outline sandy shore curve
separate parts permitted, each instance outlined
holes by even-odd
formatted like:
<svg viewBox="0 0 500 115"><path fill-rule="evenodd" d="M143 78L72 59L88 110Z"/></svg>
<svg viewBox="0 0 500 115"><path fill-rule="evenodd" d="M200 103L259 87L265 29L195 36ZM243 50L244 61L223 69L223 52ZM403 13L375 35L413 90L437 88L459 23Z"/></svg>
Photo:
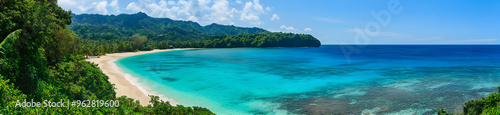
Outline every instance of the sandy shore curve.
<svg viewBox="0 0 500 115"><path fill-rule="evenodd" d="M115 85L116 96L119 97L124 95L128 97L128 98L132 98L136 100L139 100L141 105L145 106L149 104L150 99L147 95L155 95L159 96L161 100L165 101L169 101L171 105L177 105L178 103L173 100L161 95L156 94L156 93L138 81L139 78L131 76L130 74L126 73L120 68L114 62L121 58L138 55L153 53L168 51L180 50L193 49L191 48L177 48L175 49L167 49L159 50L157 49L149 51L131 52L117 53L107 54L98 58L94 58L86 59L86 61L92 62L99 65L98 66L102 71L105 74L109 77L109 82Z"/></svg>

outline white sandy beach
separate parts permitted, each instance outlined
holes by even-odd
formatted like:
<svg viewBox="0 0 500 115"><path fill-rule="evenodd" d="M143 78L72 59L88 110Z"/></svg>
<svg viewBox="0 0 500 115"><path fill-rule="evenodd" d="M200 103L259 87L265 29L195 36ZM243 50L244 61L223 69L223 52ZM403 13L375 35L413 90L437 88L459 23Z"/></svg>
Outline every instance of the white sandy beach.
<svg viewBox="0 0 500 115"><path fill-rule="evenodd" d="M124 95L128 97L128 98L132 98L140 101L141 105L145 106L149 104L150 99L147 95L155 95L159 96L161 100L165 101L169 101L171 105L177 105L178 103L173 100L161 95L156 94L156 93L141 83L138 82L138 78L132 76L122 71L114 62L120 58L137 55L167 51L179 50L188 49L193 49L191 48L179 48L175 49L170 49L158 50L156 49L151 51L129 52L119 53L107 54L104 56L100 56L100 58L91 58L86 61L92 62L98 64L98 66L102 71L105 74L109 77L109 81L115 85L116 96L119 97Z"/></svg>

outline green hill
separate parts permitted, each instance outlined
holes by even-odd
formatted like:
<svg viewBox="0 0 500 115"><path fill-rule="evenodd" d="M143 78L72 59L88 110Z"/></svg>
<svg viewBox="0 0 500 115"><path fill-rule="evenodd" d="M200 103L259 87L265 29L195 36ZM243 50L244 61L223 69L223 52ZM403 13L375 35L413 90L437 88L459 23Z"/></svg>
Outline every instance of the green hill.
<svg viewBox="0 0 500 115"><path fill-rule="evenodd" d="M249 28L215 24L203 26L195 22L189 21L174 20L167 18L155 18L147 16L145 13L140 12L135 14L105 15L93 14L84 14L78 15L72 14L72 24L68 27L83 38L94 39L111 39L121 37L126 37L131 36L136 33L141 33L145 35L155 35L154 37L148 36L156 40L173 39L181 39L185 40L192 39L202 39L211 37L213 35L239 35L243 34L266 33L270 33L269 31L259 28ZM106 33L119 34L111 36L107 35ZM96 29L93 31L86 31L90 29Z"/></svg>
<svg viewBox="0 0 500 115"><path fill-rule="evenodd" d="M100 55L104 53L156 49L160 49L169 48L169 46L178 47L205 48L247 47L319 47L321 44L319 40L310 35L305 34L283 33L270 32L260 28L238 27L231 25L222 25L213 23L209 25L203 26L195 22L189 21L174 20L167 18L155 18L147 16L145 13L140 12L135 14L105 15L93 14L84 14L78 15L72 14L72 23L68 28L76 33L82 39L83 43L92 46L99 45L98 49L95 47L87 47L82 53L90 55ZM140 36L144 36L146 40L141 44L135 44L139 47L128 47L137 38L144 38Z"/></svg>

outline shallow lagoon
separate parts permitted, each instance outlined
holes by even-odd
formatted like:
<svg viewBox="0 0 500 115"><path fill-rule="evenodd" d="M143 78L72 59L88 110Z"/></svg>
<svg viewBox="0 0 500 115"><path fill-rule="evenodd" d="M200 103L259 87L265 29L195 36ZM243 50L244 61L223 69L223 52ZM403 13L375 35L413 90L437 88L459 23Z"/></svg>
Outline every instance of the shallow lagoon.
<svg viewBox="0 0 500 115"><path fill-rule="evenodd" d="M425 46L411 45L407 46L387 45L371 45L363 48L359 54L351 55L348 62L341 50L341 46L325 45L319 48L243 48L221 49L201 49L163 52L123 58L116 62L118 66L134 76L140 78L139 81L158 93L170 98L185 106L203 106L218 114L357 114L366 113L389 114L432 114L439 108L444 108L451 111L460 111L463 103L471 99L476 99L496 91L500 83L499 67L500 63L500 46L476 45L431 45Z"/></svg>

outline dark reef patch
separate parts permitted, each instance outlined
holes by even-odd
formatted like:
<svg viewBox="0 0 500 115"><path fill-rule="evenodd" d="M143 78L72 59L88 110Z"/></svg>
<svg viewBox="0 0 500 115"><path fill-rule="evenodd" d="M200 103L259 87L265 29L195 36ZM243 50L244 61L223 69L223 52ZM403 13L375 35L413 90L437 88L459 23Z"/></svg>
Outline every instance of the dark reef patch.
<svg viewBox="0 0 500 115"><path fill-rule="evenodd" d="M166 77L163 77L162 80L165 80L170 82L174 82L179 80L180 79Z"/></svg>
<svg viewBox="0 0 500 115"><path fill-rule="evenodd" d="M337 84L322 88L316 91L296 94L292 94L276 98L271 100L274 102L282 104L280 109L284 109L294 113L303 114L321 115L328 114L388 114L392 113L403 114L432 114L436 112L436 109L442 108L452 112L461 112L463 103L472 99L479 99L486 93L491 93L496 91L498 85L488 86L483 83L495 83L495 81L500 81L500 74L496 73L500 70L498 67L479 66L481 67L436 67L406 68L389 68L374 70L378 73L387 77L378 79L371 82L358 82L347 84ZM299 97L307 97L305 98L297 98Z"/></svg>

